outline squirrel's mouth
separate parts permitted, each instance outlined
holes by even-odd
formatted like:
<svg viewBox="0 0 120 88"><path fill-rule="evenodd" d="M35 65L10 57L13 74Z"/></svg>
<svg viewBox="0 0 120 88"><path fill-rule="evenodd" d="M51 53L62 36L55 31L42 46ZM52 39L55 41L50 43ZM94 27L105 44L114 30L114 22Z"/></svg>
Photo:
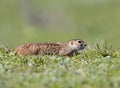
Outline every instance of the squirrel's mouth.
<svg viewBox="0 0 120 88"><path fill-rule="evenodd" d="M85 42L84 46L86 47L87 45Z"/></svg>
<svg viewBox="0 0 120 88"><path fill-rule="evenodd" d="M85 43L86 44L81 44L80 46L84 48L88 45Z"/></svg>
<svg viewBox="0 0 120 88"><path fill-rule="evenodd" d="M87 46L86 42L85 44L81 44L79 50L85 49L84 48Z"/></svg>

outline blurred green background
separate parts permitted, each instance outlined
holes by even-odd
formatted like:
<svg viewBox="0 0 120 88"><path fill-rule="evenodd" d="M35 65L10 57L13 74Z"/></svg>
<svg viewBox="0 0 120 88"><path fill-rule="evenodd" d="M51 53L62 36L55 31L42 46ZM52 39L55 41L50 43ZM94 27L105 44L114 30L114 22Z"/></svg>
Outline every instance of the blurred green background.
<svg viewBox="0 0 120 88"><path fill-rule="evenodd" d="M80 38L84 40L89 44L91 45L98 41L106 40L107 41L115 47L120 47L120 0L0 0L0 42L1 42L8 45L9 47L13 48L18 45L22 43L29 42L65 42L71 39L78 38Z"/></svg>

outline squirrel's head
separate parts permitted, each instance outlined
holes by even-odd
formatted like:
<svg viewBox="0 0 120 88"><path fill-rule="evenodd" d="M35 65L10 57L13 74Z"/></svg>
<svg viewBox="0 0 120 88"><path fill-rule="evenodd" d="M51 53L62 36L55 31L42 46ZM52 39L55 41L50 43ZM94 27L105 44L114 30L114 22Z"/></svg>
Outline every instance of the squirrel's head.
<svg viewBox="0 0 120 88"><path fill-rule="evenodd" d="M68 46L73 50L80 50L84 49L87 45L83 40L77 39L72 39L74 40L70 40L68 43Z"/></svg>

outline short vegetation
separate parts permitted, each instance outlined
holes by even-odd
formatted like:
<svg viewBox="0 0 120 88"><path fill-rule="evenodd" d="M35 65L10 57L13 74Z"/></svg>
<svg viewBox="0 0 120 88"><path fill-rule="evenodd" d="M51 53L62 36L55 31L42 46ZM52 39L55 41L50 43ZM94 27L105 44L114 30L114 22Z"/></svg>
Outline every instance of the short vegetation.
<svg viewBox="0 0 120 88"><path fill-rule="evenodd" d="M11 52L8 53L4 47L0 47L0 88L120 88L120 54L119 50L113 48L108 44L96 44L95 46L86 48L86 49L78 53L72 57L65 57L53 55L50 56L48 55L41 56L43 55L33 56L19 56L15 55Z"/></svg>
<svg viewBox="0 0 120 88"><path fill-rule="evenodd" d="M120 49L116 49L115 47L120 47L120 0L0 0L0 88L120 88ZM75 38L79 38L85 41L88 45L86 49L77 53L72 57L64 57L55 55L49 56L51 55L26 56L22 56L14 55L11 48L15 48L16 46L24 43L35 42L66 42L70 40ZM102 40L109 42L107 43L99 43L94 45L94 43ZM5 45L6 43L10 47L10 51ZM113 47L110 45L112 43Z"/></svg>

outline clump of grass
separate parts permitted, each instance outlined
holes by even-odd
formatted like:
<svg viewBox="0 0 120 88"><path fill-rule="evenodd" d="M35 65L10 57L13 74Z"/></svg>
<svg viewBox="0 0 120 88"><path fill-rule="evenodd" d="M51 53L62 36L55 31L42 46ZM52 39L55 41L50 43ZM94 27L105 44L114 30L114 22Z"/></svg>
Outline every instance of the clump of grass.
<svg viewBox="0 0 120 88"><path fill-rule="evenodd" d="M6 53L5 52L7 53L11 51L10 50L7 45L1 42L0 43L0 52Z"/></svg>
<svg viewBox="0 0 120 88"><path fill-rule="evenodd" d="M81 53L84 53L80 55L79 53L79 55L83 58L97 58L106 57L110 58L117 57L118 56L117 52L119 52L119 50L112 47L113 46L109 44L106 42L99 42L101 43L97 43L93 46L88 48L84 51Z"/></svg>
<svg viewBox="0 0 120 88"><path fill-rule="evenodd" d="M103 43L97 43L95 48L98 54L99 53L101 56L106 57L116 57L117 56L116 51L117 53L117 49L115 49L111 46L113 45L111 45L106 42L101 42Z"/></svg>

